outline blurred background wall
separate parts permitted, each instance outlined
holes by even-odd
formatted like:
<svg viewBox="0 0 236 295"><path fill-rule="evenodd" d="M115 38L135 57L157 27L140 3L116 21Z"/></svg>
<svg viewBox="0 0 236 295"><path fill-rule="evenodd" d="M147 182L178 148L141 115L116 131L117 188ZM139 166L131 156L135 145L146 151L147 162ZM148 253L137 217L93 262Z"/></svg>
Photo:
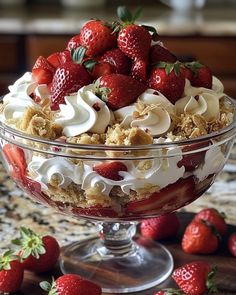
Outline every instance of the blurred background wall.
<svg viewBox="0 0 236 295"><path fill-rule="evenodd" d="M91 18L98 18L108 20L116 19L116 6L121 5L126 5L131 9L141 5L143 9L143 14L139 22L155 26L160 36L160 40L183 61L189 61L197 59L211 67L213 73L221 79L225 86L227 93L236 98L236 60L235 56L236 48L236 1L232 0L133 0L49 0L0 0L0 95L6 93L8 85L12 83L21 74L27 70L31 70L35 60L39 55L47 56L53 52L65 49L66 44L70 37L78 33L83 23Z"/></svg>

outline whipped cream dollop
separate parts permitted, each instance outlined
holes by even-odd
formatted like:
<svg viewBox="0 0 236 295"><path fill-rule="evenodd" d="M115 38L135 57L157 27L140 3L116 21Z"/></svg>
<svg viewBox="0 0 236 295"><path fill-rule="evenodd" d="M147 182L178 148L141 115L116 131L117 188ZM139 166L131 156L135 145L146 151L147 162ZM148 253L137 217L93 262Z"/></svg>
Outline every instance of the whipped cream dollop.
<svg viewBox="0 0 236 295"><path fill-rule="evenodd" d="M57 182L59 187L65 188L71 183L73 182L77 184L81 184L84 171L83 165L75 164L66 158L60 157L55 157L48 159L43 158L38 156L33 156L31 160L28 165L29 172L32 177L41 184L43 189L48 189L48 184L52 181Z"/></svg>
<svg viewBox="0 0 236 295"><path fill-rule="evenodd" d="M171 119L170 114L174 112L174 107L170 101L164 96L159 92L152 89L148 89L141 95L140 95L136 103L126 107L121 108L114 112L115 118L120 121L121 126L126 128L133 127L138 127L144 130L150 130L151 135L155 136L160 135L165 133L169 130L171 123Z"/></svg>
<svg viewBox="0 0 236 295"><path fill-rule="evenodd" d="M187 79L186 80L184 92L184 97L178 100L175 104L175 110L177 115L184 113L193 114L197 114L203 116L205 120L209 122L218 119L220 114L220 105L219 100L226 95L223 93L224 89L222 83L215 77L213 77L213 85L212 89L208 89L203 87L193 87Z"/></svg>
<svg viewBox="0 0 236 295"><path fill-rule="evenodd" d="M29 96L35 91L38 85L37 83L32 76L31 72L27 72L12 85L9 86L9 93L5 95L3 99L4 107L1 119L4 122L11 119L16 119L21 118L26 108L31 107L39 108L39 105L35 103L33 99Z"/></svg>
<svg viewBox="0 0 236 295"><path fill-rule="evenodd" d="M63 127L63 132L67 137L72 136L76 136L83 133L88 132L99 133L104 133L106 128L110 122L112 117L109 109L105 103L99 98L95 94L95 84L90 84L90 85L82 87L76 94L65 97L65 104L59 104L60 111L56 115L55 122Z"/></svg>

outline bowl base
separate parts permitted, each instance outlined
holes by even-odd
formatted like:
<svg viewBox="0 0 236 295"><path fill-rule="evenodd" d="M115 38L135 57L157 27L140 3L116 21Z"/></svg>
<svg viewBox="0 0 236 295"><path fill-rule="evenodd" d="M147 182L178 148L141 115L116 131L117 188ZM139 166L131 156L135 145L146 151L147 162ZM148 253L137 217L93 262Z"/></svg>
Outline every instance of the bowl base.
<svg viewBox="0 0 236 295"><path fill-rule="evenodd" d="M173 259L171 254L163 245L141 237L135 237L133 245L133 251L124 256L103 255L103 250L104 246L102 242L99 238L92 238L77 242L65 247L62 255L62 259L60 263L61 269L64 274L69 273L78 274L100 285L104 293L127 293L145 290L160 284L168 278L172 272L173 268Z"/></svg>

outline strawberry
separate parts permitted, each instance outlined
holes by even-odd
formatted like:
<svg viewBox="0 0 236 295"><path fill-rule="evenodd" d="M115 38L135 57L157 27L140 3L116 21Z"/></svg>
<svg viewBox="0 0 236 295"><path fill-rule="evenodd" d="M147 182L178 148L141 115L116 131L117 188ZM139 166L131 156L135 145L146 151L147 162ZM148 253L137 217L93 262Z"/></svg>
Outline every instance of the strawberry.
<svg viewBox="0 0 236 295"><path fill-rule="evenodd" d="M72 210L72 213L77 216L81 216L106 217L115 218L113 217L118 217L118 216L117 212L113 209L109 207L105 207L99 206L97 204L97 206L85 208L78 207L74 207Z"/></svg>
<svg viewBox="0 0 236 295"><path fill-rule="evenodd" d="M47 57L47 61L55 67L55 69L62 65L63 64L72 60L71 58L70 51L66 50L65 50L61 52L56 52L51 54L51 55Z"/></svg>
<svg viewBox="0 0 236 295"><path fill-rule="evenodd" d="M156 36L156 32L154 28L142 26L134 24L135 20L140 16L141 11L137 10L133 16L131 13L126 7L120 6L117 10L118 17L123 21L123 25L121 29L118 34L117 41L118 46L121 51L130 58L132 59L133 63L132 69L131 76L141 81L146 82L146 69L148 61L149 51L151 45L152 37L148 30L152 30ZM138 65L135 64L138 63Z"/></svg>
<svg viewBox="0 0 236 295"><path fill-rule="evenodd" d="M191 85L192 85L196 87L202 87L211 89L212 87L212 73L209 67L203 65L197 61L192 61L194 62L185 63L185 67L190 69L192 71L193 75L191 80Z"/></svg>
<svg viewBox="0 0 236 295"><path fill-rule="evenodd" d="M97 173L105 178L106 178L117 181L121 180L124 178L118 173L121 171L127 171L127 167L121 162L115 161L111 162L105 162L97 165L93 167L93 170L97 172Z"/></svg>
<svg viewBox="0 0 236 295"><path fill-rule="evenodd" d="M166 48L165 47L158 44L154 44L156 45L151 46L150 50L149 59L151 64L155 64L161 61L167 62L170 63L175 63L177 60L176 56L173 54Z"/></svg>
<svg viewBox="0 0 236 295"><path fill-rule="evenodd" d="M40 287L45 291L47 291L49 295L54 295L52 294L59 295L101 295L102 291L100 286L86 279L85 279L78 275L74 274L67 274L60 276L55 282L53 278L53 280L51 284L49 282L45 281L40 283Z"/></svg>
<svg viewBox="0 0 236 295"><path fill-rule="evenodd" d="M228 248L231 254L236 257L236 232L235 232L231 234L228 239Z"/></svg>
<svg viewBox="0 0 236 295"><path fill-rule="evenodd" d="M81 30L79 39L80 41L80 45L86 48L86 56L91 57L97 56L110 49L116 47L116 35L112 33L112 31L108 24L99 20L91 20L84 25Z"/></svg>
<svg viewBox="0 0 236 295"><path fill-rule="evenodd" d="M78 35L73 36L69 41L67 44L66 50L67 49L69 51L73 50L71 49L75 50L79 47L81 46L80 38L80 34L76 34Z"/></svg>
<svg viewBox="0 0 236 295"><path fill-rule="evenodd" d="M106 62L99 62L96 64L95 65L92 70L91 75L94 78L92 79L97 79L102 76L111 74L115 72L114 68L113 67L110 63Z"/></svg>
<svg viewBox="0 0 236 295"><path fill-rule="evenodd" d="M208 222L214 226L223 237L224 233L225 235L227 230L227 225L225 222L225 215L217 210L213 208L204 208L206 209L202 209L199 213L195 215L194 220L203 220Z"/></svg>
<svg viewBox="0 0 236 295"><path fill-rule="evenodd" d="M35 79L38 83L39 84L48 84L52 82L53 75L55 71L55 69L53 65L45 58L43 56L39 56L34 65L32 69L32 74Z"/></svg>
<svg viewBox="0 0 236 295"><path fill-rule="evenodd" d="M218 249L219 243L219 235L216 229L209 223L205 221L201 220L193 220L186 228L183 236L181 245L184 252L192 254L208 254L213 253Z"/></svg>
<svg viewBox="0 0 236 295"><path fill-rule="evenodd" d="M195 183L192 177L187 178L178 180L176 183L168 185L168 186L162 189L158 192L153 193L151 196L146 199L138 201L132 201L127 204L126 210L128 214L142 215L144 214L149 215L164 214L164 207L167 207L168 212L175 209L179 208L185 204L195 199L194 191Z"/></svg>
<svg viewBox="0 0 236 295"><path fill-rule="evenodd" d="M118 48L114 48L104 53L99 59L99 61L107 62L108 63L112 65L116 74L120 74L129 75L131 67L131 60Z"/></svg>
<svg viewBox="0 0 236 295"><path fill-rule="evenodd" d="M159 62L151 71L150 76L148 81L147 82L149 87L160 92L173 103L175 103L182 95L184 90L185 82L185 77L183 72L180 67L180 63L178 62L177 62L173 64L164 62Z"/></svg>
<svg viewBox="0 0 236 295"><path fill-rule="evenodd" d="M202 261L195 261L184 265L174 270L172 277L185 294L192 295L202 295L217 291L213 284L213 278L216 272L216 268L211 268L208 262Z"/></svg>
<svg viewBox="0 0 236 295"><path fill-rule="evenodd" d="M176 214L177 213L171 213L169 214L168 214L157 217L144 220L141 222L140 227L141 235L147 238L149 238L155 240L159 240L174 236L176 235L180 227L180 222Z"/></svg>
<svg viewBox="0 0 236 295"><path fill-rule="evenodd" d="M0 293L3 294L7 294L16 292L20 289L23 279L24 273L24 269L20 262L18 260L16 256L12 255L12 251L7 251L2 255L0 257Z"/></svg>
<svg viewBox="0 0 236 295"><path fill-rule="evenodd" d="M191 152L196 151L196 152L183 155L183 157L178 163L178 167L184 166L186 171L192 171L197 168L200 164L202 164L205 158L206 150L204 151L197 152L198 149L204 148L210 145L210 142L208 141L203 141L205 142L201 142L190 145L184 146L182 150L184 151L182 152Z"/></svg>
<svg viewBox="0 0 236 295"><path fill-rule="evenodd" d="M22 226L20 229L20 238L12 240L12 243L20 247L19 255L22 261L22 265L23 265L25 269L33 271L39 273L45 272L51 270L55 265L59 257L60 253L60 247L58 243L54 237L47 235L42 237L31 230Z"/></svg>
<svg viewBox="0 0 236 295"><path fill-rule="evenodd" d="M186 67L182 67L182 70L184 74L185 78L186 79L188 79L191 83L193 75L192 71L188 68Z"/></svg>
<svg viewBox="0 0 236 295"><path fill-rule="evenodd" d="M23 149L19 148L19 147L9 143L8 143L4 145L2 149L3 153L4 154L7 161L10 166L12 171L11 172L12 177L17 180L22 179L26 173L27 163L26 165L25 155Z"/></svg>
<svg viewBox="0 0 236 295"><path fill-rule="evenodd" d="M85 52L85 48L79 47L73 54L73 61L65 63L58 67L53 77L51 88L51 110L59 110L59 104L63 104L65 102L64 97L69 94L78 91L82 87L91 83L92 81L91 77L83 65L81 65Z"/></svg>
<svg viewBox="0 0 236 295"><path fill-rule="evenodd" d="M111 74L101 77L98 81L98 86L97 93L107 104L110 109L114 111L125 106L127 106L134 102L138 97L140 95L145 91L147 87L140 82L128 76L119 74Z"/></svg>

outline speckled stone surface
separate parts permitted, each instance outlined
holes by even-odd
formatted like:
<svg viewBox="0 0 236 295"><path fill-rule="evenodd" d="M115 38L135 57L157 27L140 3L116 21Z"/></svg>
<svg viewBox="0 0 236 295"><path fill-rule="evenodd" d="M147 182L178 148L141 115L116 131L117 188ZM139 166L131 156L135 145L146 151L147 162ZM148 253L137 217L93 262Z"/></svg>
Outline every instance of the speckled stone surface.
<svg viewBox="0 0 236 295"><path fill-rule="evenodd" d="M19 226L29 227L39 233L45 234L50 233L57 238L61 245L65 245L77 240L83 238L87 235L96 233L96 228L91 222L81 219L72 218L61 214L52 209L36 203L31 200L21 192L9 178L0 163L0 249L2 250L8 247L11 240L16 237ZM227 222L236 225L236 158L235 160L236 151L234 151L223 172L218 176L217 180L209 191L203 196L193 203L180 210L196 212L205 207L214 207L227 214Z"/></svg>

